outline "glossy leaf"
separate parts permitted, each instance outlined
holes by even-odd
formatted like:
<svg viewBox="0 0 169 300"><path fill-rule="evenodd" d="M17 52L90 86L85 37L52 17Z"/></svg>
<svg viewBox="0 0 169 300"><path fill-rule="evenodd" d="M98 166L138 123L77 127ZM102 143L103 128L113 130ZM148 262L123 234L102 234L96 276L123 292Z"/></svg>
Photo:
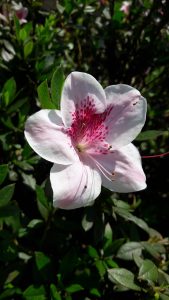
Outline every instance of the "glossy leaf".
<svg viewBox="0 0 169 300"><path fill-rule="evenodd" d="M124 286L125 288L137 291L139 291L141 290L139 286L134 283L134 274L130 271L126 269L122 268L115 268L113 269L109 269L108 272L108 276L109 280L116 284Z"/></svg>
<svg viewBox="0 0 169 300"><path fill-rule="evenodd" d="M0 165L0 184L2 184L6 177L8 173L8 165L4 164L5 165Z"/></svg>
<svg viewBox="0 0 169 300"><path fill-rule="evenodd" d="M154 263L150 260L146 259L148 260L144 260L141 265L139 271L139 278L145 280L149 282L149 281L156 282L158 278L158 269Z"/></svg>
<svg viewBox="0 0 169 300"><path fill-rule="evenodd" d="M37 273L39 280L40 283L42 281L46 283L52 282L54 278L53 275L53 269L52 262L51 258L44 253L39 251L36 251L35 254L35 261L38 272Z"/></svg>
<svg viewBox="0 0 169 300"><path fill-rule="evenodd" d="M158 283L161 285L169 285L169 274L168 274L159 268L158 271L159 276L158 277Z"/></svg>
<svg viewBox="0 0 169 300"><path fill-rule="evenodd" d="M90 246L88 246L87 249L88 255L93 258L99 258L99 255L97 251L94 247Z"/></svg>
<svg viewBox="0 0 169 300"><path fill-rule="evenodd" d="M45 220L47 220L49 215L49 206L48 201L45 195L44 191L41 187L37 185L36 188L37 202L38 208L40 213Z"/></svg>
<svg viewBox="0 0 169 300"><path fill-rule="evenodd" d="M14 78L15 77L12 77L6 81L2 91L3 95L4 102L7 107L15 98L16 90L16 82Z"/></svg>
<svg viewBox="0 0 169 300"><path fill-rule="evenodd" d="M93 288L90 290L90 294L100 298L101 296L101 294L99 290L95 288Z"/></svg>
<svg viewBox="0 0 169 300"><path fill-rule="evenodd" d="M55 71L52 77L51 84L51 93L52 101L55 105L56 110L57 109L60 109L60 102L62 90L63 85L64 81L64 75L62 67L58 67Z"/></svg>
<svg viewBox="0 0 169 300"><path fill-rule="evenodd" d="M0 190L0 207L2 207L8 204L12 198L14 192L15 186L15 184L11 184L7 186L6 186Z"/></svg>
<svg viewBox="0 0 169 300"><path fill-rule="evenodd" d="M42 252L35 252L35 259L37 267L39 271L43 270L45 267L49 265L51 261L50 261L49 257L48 257Z"/></svg>
<svg viewBox="0 0 169 300"><path fill-rule="evenodd" d="M119 251L117 253L117 257L125 260L133 260L133 255L137 255L140 256L142 252L143 246L142 247L141 243L137 242L128 242L126 243L120 247Z"/></svg>
<svg viewBox="0 0 169 300"><path fill-rule="evenodd" d="M150 130L146 131L145 131L141 133L140 133L136 139L138 141L145 141L155 139L160 136L166 134L166 131Z"/></svg>
<svg viewBox="0 0 169 300"><path fill-rule="evenodd" d="M90 230L93 226L94 224L95 212L93 208L94 207L89 207L85 208L85 210L84 215L82 221L82 226L85 231L86 231Z"/></svg>
<svg viewBox="0 0 169 300"><path fill-rule="evenodd" d="M24 47L24 57L25 59L32 53L34 45L33 42L34 41L30 41L26 43Z"/></svg>
<svg viewBox="0 0 169 300"><path fill-rule="evenodd" d="M160 300L169 300L169 294L163 293L159 293L160 297Z"/></svg>
<svg viewBox="0 0 169 300"><path fill-rule="evenodd" d="M51 100L48 86L47 81L46 79L45 81L44 81L39 85L37 90L38 92L38 96L41 106L41 108L46 109L54 109L55 107Z"/></svg>
<svg viewBox="0 0 169 300"><path fill-rule="evenodd" d="M56 287L54 284L51 284L50 286L51 300L62 300L61 296Z"/></svg>
<svg viewBox="0 0 169 300"><path fill-rule="evenodd" d="M79 284L71 284L70 286L66 287L66 291L71 294L78 292L82 290L84 290L84 288Z"/></svg>
<svg viewBox="0 0 169 300"><path fill-rule="evenodd" d="M63 277L69 275L67 274L71 274L75 268L78 262L78 259L76 251L73 247L68 253L67 251L67 253L63 258L61 262L60 269L61 270L59 270Z"/></svg>
<svg viewBox="0 0 169 300"><path fill-rule="evenodd" d="M103 260L97 260L95 263L95 265L98 271L101 278L105 275L107 268L107 266Z"/></svg>
<svg viewBox="0 0 169 300"><path fill-rule="evenodd" d="M134 223L139 227L145 231L149 234L150 233L151 235L151 230L148 226L146 222L140 218L137 217L132 214L124 209L115 207L114 209L116 213L126 220L130 221Z"/></svg>
<svg viewBox="0 0 169 300"><path fill-rule="evenodd" d="M156 249L155 244L154 244L147 242L141 242L142 245L147 252L152 256L157 259L160 259L161 253L158 253L160 252Z"/></svg>
<svg viewBox="0 0 169 300"><path fill-rule="evenodd" d="M40 286L36 287L33 285L31 285L24 291L23 296L25 300L47 300L47 298L45 294L46 294L44 286Z"/></svg>

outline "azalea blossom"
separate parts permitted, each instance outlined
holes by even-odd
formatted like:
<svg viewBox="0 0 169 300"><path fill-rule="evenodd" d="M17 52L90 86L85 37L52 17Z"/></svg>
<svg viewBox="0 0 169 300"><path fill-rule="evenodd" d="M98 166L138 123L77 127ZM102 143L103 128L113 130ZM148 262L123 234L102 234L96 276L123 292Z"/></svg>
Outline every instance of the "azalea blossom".
<svg viewBox="0 0 169 300"><path fill-rule="evenodd" d="M12 1L12 8L15 12L16 15L19 20L20 24L28 23L27 22L26 18L28 14L28 9L27 7L23 7L22 3L21 2L19 3L14 2L16 1Z"/></svg>
<svg viewBox="0 0 169 300"><path fill-rule="evenodd" d="M124 12L125 15L128 15L130 11L131 2L127 1L123 1L122 4L121 9L120 7L120 11Z"/></svg>
<svg viewBox="0 0 169 300"><path fill-rule="evenodd" d="M109 86L104 90L94 77L86 73L76 72L72 72L67 78L64 83L61 98L61 110L55 110L43 109L29 117L26 123L25 130L25 136L28 142L35 152L45 159L54 163L50 173L50 179L53 192L53 202L55 207L70 209L91 205L101 192L101 185L115 192L125 193L138 191L146 188L146 179L142 168L140 155L136 147L131 143L141 130L145 122L146 114L146 100L141 96L140 92L136 89L124 84L113 85Z"/></svg>

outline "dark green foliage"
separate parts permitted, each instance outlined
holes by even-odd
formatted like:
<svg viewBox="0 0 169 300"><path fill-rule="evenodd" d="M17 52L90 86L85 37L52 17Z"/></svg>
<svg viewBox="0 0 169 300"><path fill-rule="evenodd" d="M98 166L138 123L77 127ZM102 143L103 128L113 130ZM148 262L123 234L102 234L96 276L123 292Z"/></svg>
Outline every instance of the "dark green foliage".
<svg viewBox="0 0 169 300"><path fill-rule="evenodd" d="M169 260L168 256L169 184L169 157L142 160L147 177L148 189L140 193L125 195L113 194L103 189L101 194L93 206L72 211L57 210L52 207L52 193L48 177L51 164L39 158L27 144L24 137L24 127L27 117L42 108L51 109L59 109L61 92L65 77L73 70L88 72L97 78L103 86L122 82L138 88L148 101L148 111L147 120L144 130L136 139L136 144L143 156L167 152L169 137L168 128L169 110L168 106L169 88L168 80L169 62L169 27L169 6L167 1L147 0L132 0L129 14L125 15L120 9L123 1L105 0L96 1L90 0L56 1L36 1L24 0L23 4L29 11L26 24L20 24L18 18L13 14L7 17L7 21L0 20L0 43L1 47L0 62L0 188L0 299L48 300L70 300L125 299L169 300ZM0 13L11 11L11 1L0 1Z"/></svg>

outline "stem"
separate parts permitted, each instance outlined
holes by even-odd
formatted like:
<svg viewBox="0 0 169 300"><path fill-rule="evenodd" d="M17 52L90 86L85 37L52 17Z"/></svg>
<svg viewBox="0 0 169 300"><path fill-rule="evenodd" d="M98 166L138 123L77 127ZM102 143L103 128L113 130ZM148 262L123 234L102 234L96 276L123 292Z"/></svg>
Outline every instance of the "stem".
<svg viewBox="0 0 169 300"><path fill-rule="evenodd" d="M161 154L153 155L144 156L140 156L144 159L145 158L158 158L163 157L169 155L169 151Z"/></svg>

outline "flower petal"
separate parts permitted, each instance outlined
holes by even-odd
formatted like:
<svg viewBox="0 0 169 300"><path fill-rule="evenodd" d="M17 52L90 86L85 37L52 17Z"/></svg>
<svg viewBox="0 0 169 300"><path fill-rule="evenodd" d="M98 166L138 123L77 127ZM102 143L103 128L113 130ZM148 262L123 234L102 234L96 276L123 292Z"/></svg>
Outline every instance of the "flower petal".
<svg viewBox="0 0 169 300"><path fill-rule="evenodd" d="M68 166L54 164L51 170L50 177L51 184L53 191L53 196L54 206L59 208L68 209L73 209L85 206L92 205L94 201L100 193L101 189L101 177L99 173L94 169L87 166L83 165L80 161Z"/></svg>
<svg viewBox="0 0 169 300"><path fill-rule="evenodd" d="M146 114L147 106L146 101L141 95L139 91L127 85L121 84L113 85L106 88L105 91L107 99L107 104L112 106L110 113L105 122L108 127L108 133L106 139L107 142L110 143L113 149L117 149L122 146L126 145L135 139L135 138L139 133L144 125L146 118Z"/></svg>
<svg viewBox="0 0 169 300"><path fill-rule="evenodd" d="M25 136L28 142L33 149L37 153L42 157L47 160L55 163L67 165L79 160L79 158L75 150L72 146L70 137L65 133L61 117L60 116L60 111L54 110L49 110L41 110L30 117L28 119L25 126Z"/></svg>
<svg viewBox="0 0 169 300"><path fill-rule="evenodd" d="M95 109L95 113L101 113L105 110L106 106L106 98L105 93L102 87L96 79L92 76L86 73L78 72L72 72L67 78L65 81L62 92L61 101L61 110L63 119L65 126L70 127L72 123L72 114L76 111L77 107L81 106L85 100L92 101L93 108Z"/></svg>
<svg viewBox="0 0 169 300"><path fill-rule="evenodd" d="M129 145L122 147L119 151L115 151L107 155L102 155L97 157L97 160L100 165L100 170L102 170L102 185L112 191L121 193L125 193L138 191L146 188L146 178L142 168L140 155L137 149L133 144L129 144Z"/></svg>

